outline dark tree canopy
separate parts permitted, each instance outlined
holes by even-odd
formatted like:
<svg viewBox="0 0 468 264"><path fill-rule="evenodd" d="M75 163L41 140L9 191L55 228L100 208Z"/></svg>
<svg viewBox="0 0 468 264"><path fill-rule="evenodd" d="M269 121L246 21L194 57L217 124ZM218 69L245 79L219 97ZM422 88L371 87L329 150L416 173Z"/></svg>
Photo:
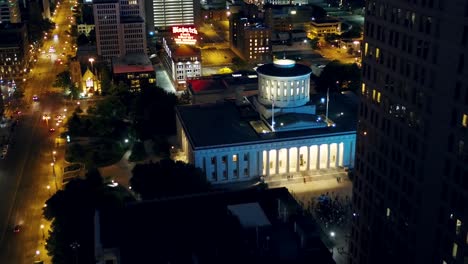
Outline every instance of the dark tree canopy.
<svg viewBox="0 0 468 264"><path fill-rule="evenodd" d="M134 114L133 118L134 122L134 127L137 137L141 139L146 139L151 138L156 135L166 136L175 133L175 115L174 108L177 103L177 97L173 94L168 93L161 88L157 87L149 87L145 88L142 88L140 93L137 95L134 106Z"/></svg>
<svg viewBox="0 0 468 264"><path fill-rule="evenodd" d="M48 251L48 254L52 256L52 263L57 264L65 264L74 263L76 253L78 255L79 263L94 263L94 238L93 234L94 226L94 214L96 209L107 208L121 208L126 201L133 201L134 199L127 193L123 189L107 187L97 169L90 169L85 179L76 179L69 182L64 189L57 192L46 202L47 206L43 208L43 214L46 219L52 222L52 229L48 238L46 247ZM75 253L70 245L76 242L81 246Z"/></svg>
<svg viewBox="0 0 468 264"><path fill-rule="evenodd" d="M167 158L156 163L142 164L137 164L132 171L133 176L130 181L133 190L141 195L143 199L147 200L157 198L181 195L204 192L210 190L210 185L207 181L201 170L189 164L179 161L174 161Z"/></svg>
<svg viewBox="0 0 468 264"><path fill-rule="evenodd" d="M328 88L332 91L347 90L356 91L360 85L361 81L361 72L357 64L344 64L337 61L333 61L328 63L318 78L316 83L318 92L326 92Z"/></svg>

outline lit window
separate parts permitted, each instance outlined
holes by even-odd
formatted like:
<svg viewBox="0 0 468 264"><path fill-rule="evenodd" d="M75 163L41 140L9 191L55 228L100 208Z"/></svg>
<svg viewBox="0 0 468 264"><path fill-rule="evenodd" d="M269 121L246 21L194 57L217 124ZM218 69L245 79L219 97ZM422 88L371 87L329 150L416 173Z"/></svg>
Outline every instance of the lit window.
<svg viewBox="0 0 468 264"><path fill-rule="evenodd" d="M462 121L462 126L464 127L468 127L468 114L463 114Z"/></svg>
<svg viewBox="0 0 468 264"><path fill-rule="evenodd" d="M367 56L368 50L368 43L365 43L365 44L364 48L365 46L364 51L364 55Z"/></svg>
<svg viewBox="0 0 468 264"><path fill-rule="evenodd" d="M389 208L387 208L386 211L386 216L389 217L391 213L391 209Z"/></svg>
<svg viewBox="0 0 468 264"><path fill-rule="evenodd" d="M233 154L235 155L232 155L232 160L233 162L237 162L238 157L237 154Z"/></svg>
<svg viewBox="0 0 468 264"><path fill-rule="evenodd" d="M362 86L361 91L363 95L365 94L366 90L366 84L364 83L362 83Z"/></svg>
<svg viewBox="0 0 468 264"><path fill-rule="evenodd" d="M456 258L458 249L458 245L455 243L453 243L452 252L452 257Z"/></svg>
<svg viewBox="0 0 468 264"><path fill-rule="evenodd" d="M377 102L380 103L381 101L381 94L379 91L377 94Z"/></svg>
<svg viewBox="0 0 468 264"><path fill-rule="evenodd" d="M456 221L456 232L457 236L459 234L461 230L462 223L458 218Z"/></svg>
<svg viewBox="0 0 468 264"><path fill-rule="evenodd" d="M379 59L380 51L380 49L378 48L376 48L376 59Z"/></svg>

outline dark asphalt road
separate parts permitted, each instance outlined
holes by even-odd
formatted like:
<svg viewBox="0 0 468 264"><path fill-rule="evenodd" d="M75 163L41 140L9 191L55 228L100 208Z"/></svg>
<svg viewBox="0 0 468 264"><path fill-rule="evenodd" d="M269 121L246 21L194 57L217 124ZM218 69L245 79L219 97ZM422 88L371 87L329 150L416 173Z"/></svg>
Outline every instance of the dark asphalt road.
<svg viewBox="0 0 468 264"><path fill-rule="evenodd" d="M46 124L42 119L42 115L46 112L54 116L59 113L63 113L64 103L60 94L49 92L58 88L51 88L57 74L65 70L66 64L60 65L53 62L57 54L38 54L38 63L33 67L25 84L24 100L26 105L21 108L23 113L18 124L12 134L8 152L4 160L0 160L0 264L30 264L37 260L45 260L44 264L50 262L45 252L43 235L47 236L50 223L46 222L42 217L42 208L48 197L56 191L51 165L53 149L58 152L57 159L63 155L63 146L54 149L54 138L58 136L58 132L51 133L47 126L55 123ZM73 53L67 32L70 22L66 17L71 15L71 2L62 3L54 22L59 26L53 33L59 35L59 41L48 39L41 48L47 50L53 45L58 52ZM21 225L21 232L13 233L14 225ZM35 94L39 95L39 102L32 102L32 97ZM60 172L60 166L55 166L56 173ZM51 186L50 191L45 187ZM45 229L40 229L43 224ZM39 250L38 255L35 250Z"/></svg>

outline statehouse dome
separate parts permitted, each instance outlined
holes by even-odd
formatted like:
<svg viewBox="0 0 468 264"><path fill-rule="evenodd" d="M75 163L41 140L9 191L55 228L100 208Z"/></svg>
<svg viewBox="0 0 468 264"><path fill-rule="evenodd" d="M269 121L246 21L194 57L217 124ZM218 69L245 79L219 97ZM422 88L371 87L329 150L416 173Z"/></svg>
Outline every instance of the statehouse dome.
<svg viewBox="0 0 468 264"><path fill-rule="evenodd" d="M263 65L257 68L259 87L259 94L258 98L260 102L265 105L272 105L274 101L275 107L296 107L304 105L310 100L310 77L312 70L307 66L300 64L296 64L295 60L281 59L268 64Z"/></svg>

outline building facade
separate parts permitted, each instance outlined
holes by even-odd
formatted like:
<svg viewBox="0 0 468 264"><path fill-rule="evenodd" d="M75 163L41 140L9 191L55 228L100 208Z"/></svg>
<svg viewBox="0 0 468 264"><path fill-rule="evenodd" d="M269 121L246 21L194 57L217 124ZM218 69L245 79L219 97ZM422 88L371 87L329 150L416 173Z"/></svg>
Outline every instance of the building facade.
<svg viewBox="0 0 468 264"><path fill-rule="evenodd" d="M79 35L82 34L86 35L88 38L90 32L95 29L95 25L93 24L78 24L77 26L77 30Z"/></svg>
<svg viewBox="0 0 468 264"><path fill-rule="evenodd" d="M1 0L0 3L0 23L20 23L21 21L21 16L20 12L19 1L15 0Z"/></svg>
<svg viewBox="0 0 468 264"><path fill-rule="evenodd" d="M7 24L0 24L0 39L2 40L0 43L0 79L10 81L17 80L23 77L24 74L28 72L28 62L27 57L29 46L26 25L21 23L13 24L5 23Z"/></svg>
<svg viewBox="0 0 468 264"><path fill-rule="evenodd" d="M133 54L118 58L113 59L112 64L112 68L113 82L117 85L121 82L125 83L129 87L130 91L135 92L140 91L142 87L151 87L156 85L156 73L154 68L147 56L144 54Z"/></svg>
<svg viewBox="0 0 468 264"><path fill-rule="evenodd" d="M353 189L353 204L354 216L349 247L350 264L393 263L430 264L467 263L468 257L468 176L468 1L446 1L440 0L428 1L366 0L365 14L362 73L363 78L359 114L359 123Z"/></svg>
<svg viewBox="0 0 468 264"><path fill-rule="evenodd" d="M230 40L231 48L245 60L251 63L263 63L272 61L272 48L270 40L271 36L271 30L264 24L262 20L257 19L253 19L246 17L241 14L232 14L230 22L230 33L231 35Z"/></svg>
<svg viewBox="0 0 468 264"><path fill-rule="evenodd" d="M268 181L276 177L302 177L307 171L342 167L353 167L355 146L355 105L347 103L343 94L333 99L337 102L330 110L333 120L316 111L316 106L320 100L317 95L312 99L303 93L309 87L302 82L303 78L309 84L311 71L307 66L296 64L290 60L279 60L272 64L266 64L258 67L259 83L258 97L243 98L235 103L222 103L206 105L181 106L176 108L176 120L179 144L186 160L202 170L210 183L219 184L262 179ZM350 118L345 118L337 111L345 112ZM345 111L339 107L346 107ZM282 78L286 80L278 82Z"/></svg>
<svg viewBox="0 0 468 264"><path fill-rule="evenodd" d="M328 18L326 19L321 19L313 21L312 21L308 24L306 29L308 33L311 37L321 37L330 34L341 34L341 23L339 20L335 19Z"/></svg>
<svg viewBox="0 0 468 264"><path fill-rule="evenodd" d="M163 41L163 49L162 62L169 76L173 82L177 90L185 90L186 86L186 80L192 78L197 78L202 76L202 72L201 53L199 49L192 46L186 45L178 45L164 38Z"/></svg>
<svg viewBox="0 0 468 264"><path fill-rule="evenodd" d="M146 53L147 46L143 7L143 2L140 0L122 1L116 0L98 0L93 2L93 10L95 25L97 53L105 60L109 61L114 57L118 57L134 53Z"/></svg>
<svg viewBox="0 0 468 264"><path fill-rule="evenodd" d="M163 29L167 28L171 26L182 25L193 25L195 22L195 14L197 13L197 9L200 9L200 1L192 0L152 0L152 13L148 14L151 18L153 22L154 27L159 29Z"/></svg>

